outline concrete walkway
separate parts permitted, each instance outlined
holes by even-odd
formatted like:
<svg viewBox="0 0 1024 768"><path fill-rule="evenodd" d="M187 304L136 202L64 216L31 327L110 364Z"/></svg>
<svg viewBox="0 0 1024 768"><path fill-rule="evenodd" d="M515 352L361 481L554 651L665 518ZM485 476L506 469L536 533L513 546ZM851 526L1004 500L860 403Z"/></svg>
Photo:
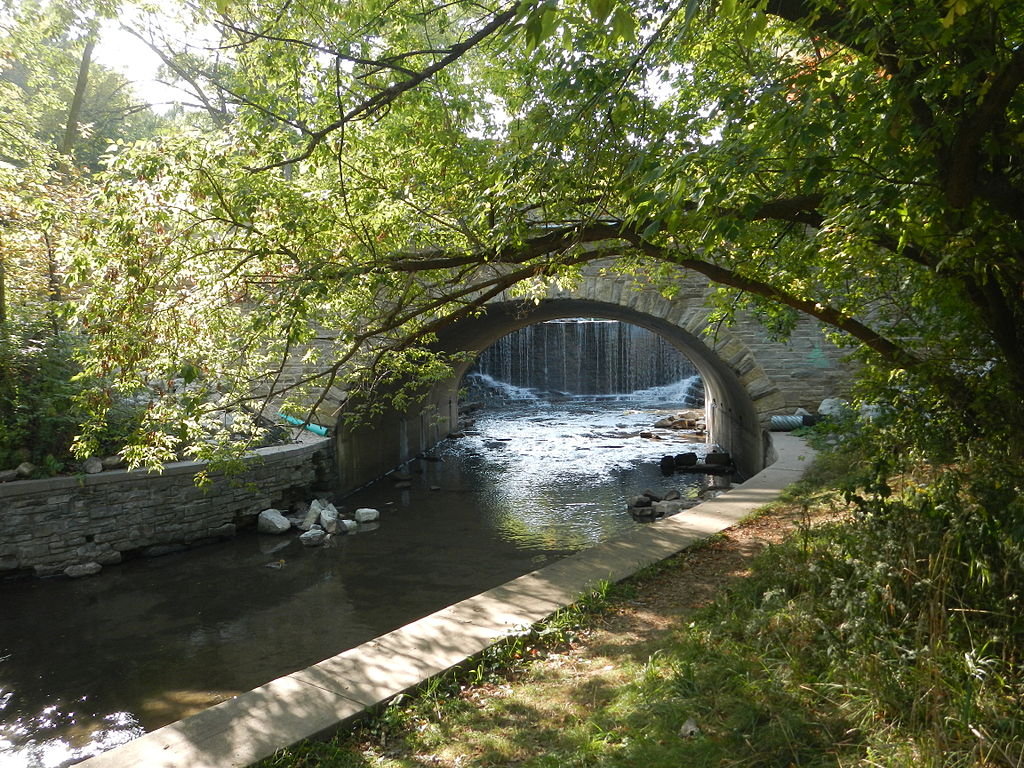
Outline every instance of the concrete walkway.
<svg viewBox="0 0 1024 768"><path fill-rule="evenodd" d="M574 601L601 580L618 581L740 521L755 509L775 499L783 488L800 478L814 453L801 439L776 432L773 437L778 458L770 467L718 498L567 558L451 606L313 666L278 679L79 764L83 768L222 768L246 766L302 739L330 733L369 709L474 655L509 634L541 620Z"/></svg>

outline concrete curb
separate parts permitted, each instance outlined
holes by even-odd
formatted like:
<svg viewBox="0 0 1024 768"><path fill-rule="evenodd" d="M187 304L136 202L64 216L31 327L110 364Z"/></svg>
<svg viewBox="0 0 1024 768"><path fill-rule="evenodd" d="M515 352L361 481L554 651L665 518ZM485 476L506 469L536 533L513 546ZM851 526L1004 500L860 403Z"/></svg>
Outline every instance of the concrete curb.
<svg viewBox="0 0 1024 768"><path fill-rule="evenodd" d="M772 465L728 493L684 512L567 558L451 606L310 667L278 679L79 764L83 768L237 768L251 764L301 740L334 731L367 710L466 660L504 637L545 618L574 601L601 580L618 581L740 521L752 511L778 497L781 490L801 477L814 453L801 439L787 434L773 434L778 459Z"/></svg>

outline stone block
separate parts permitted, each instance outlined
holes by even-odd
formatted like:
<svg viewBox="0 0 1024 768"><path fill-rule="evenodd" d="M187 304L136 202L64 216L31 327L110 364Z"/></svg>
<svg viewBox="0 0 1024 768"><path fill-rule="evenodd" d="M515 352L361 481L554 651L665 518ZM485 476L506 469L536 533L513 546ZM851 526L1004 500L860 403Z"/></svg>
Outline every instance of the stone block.
<svg viewBox="0 0 1024 768"><path fill-rule="evenodd" d="M74 579L97 574L102 570L102 566L97 562L89 562L67 566L63 571L64 575Z"/></svg>

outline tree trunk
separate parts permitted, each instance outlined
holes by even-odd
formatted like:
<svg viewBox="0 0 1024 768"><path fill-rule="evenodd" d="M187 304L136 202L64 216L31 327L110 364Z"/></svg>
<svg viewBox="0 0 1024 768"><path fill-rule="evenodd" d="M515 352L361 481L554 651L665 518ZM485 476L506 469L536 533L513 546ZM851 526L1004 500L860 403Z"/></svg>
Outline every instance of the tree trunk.
<svg viewBox="0 0 1024 768"><path fill-rule="evenodd" d="M70 156L78 139L79 133L78 128L87 89L91 58L96 40L96 32L94 28L89 33L82 56L74 93L68 112L68 117L64 137L61 148L63 154Z"/></svg>

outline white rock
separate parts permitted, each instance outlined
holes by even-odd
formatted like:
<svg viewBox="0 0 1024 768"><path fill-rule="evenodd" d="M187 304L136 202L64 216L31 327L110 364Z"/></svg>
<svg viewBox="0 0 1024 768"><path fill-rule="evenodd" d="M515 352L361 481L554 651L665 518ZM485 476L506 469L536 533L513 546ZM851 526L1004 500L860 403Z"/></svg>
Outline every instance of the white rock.
<svg viewBox="0 0 1024 768"><path fill-rule="evenodd" d="M302 544L309 547L318 546L324 544L328 536L326 532L320 529L312 529L299 536L299 539Z"/></svg>
<svg viewBox="0 0 1024 768"><path fill-rule="evenodd" d="M83 464L83 469L86 474L94 474L102 472L104 468L102 459L94 456L85 460Z"/></svg>
<svg viewBox="0 0 1024 768"><path fill-rule="evenodd" d="M323 529L329 533L333 533L337 531L338 515L338 511L333 504L328 503L320 510L319 522Z"/></svg>
<svg viewBox="0 0 1024 768"><path fill-rule="evenodd" d="M823 416L838 417L843 415L849 408L848 402L840 398L825 398L818 407L818 413Z"/></svg>
<svg viewBox="0 0 1024 768"><path fill-rule="evenodd" d="M858 413L861 420L870 421L874 421L882 416L884 411L883 407L877 404L867 403L860 406Z"/></svg>
<svg viewBox="0 0 1024 768"><path fill-rule="evenodd" d="M36 470L36 466L29 462L22 462L16 469L17 476L26 478L32 475Z"/></svg>
<svg viewBox="0 0 1024 768"><path fill-rule="evenodd" d="M119 468L125 465L125 459L119 454L113 454L102 459L101 462L104 470L109 470Z"/></svg>
<svg viewBox="0 0 1024 768"><path fill-rule="evenodd" d="M64 569L64 574L69 577L74 578L78 578L97 574L102 570L102 566L96 562L88 562L83 564L71 565Z"/></svg>
<svg viewBox="0 0 1024 768"><path fill-rule="evenodd" d="M339 519L337 522L339 531L345 533L352 533L358 530L358 524L355 520L345 519Z"/></svg>
<svg viewBox="0 0 1024 768"><path fill-rule="evenodd" d="M269 534L281 534L287 532L291 527L291 522L277 509L270 508L262 511L258 516L257 527L258 532Z"/></svg>
<svg viewBox="0 0 1024 768"><path fill-rule="evenodd" d="M308 531L316 524L319 517L321 508L318 500L314 500L301 523L297 527L304 531Z"/></svg>
<svg viewBox="0 0 1024 768"><path fill-rule="evenodd" d="M684 739L688 739L700 734L701 732L699 727L693 718L688 718L685 723L680 727L679 736Z"/></svg>
<svg viewBox="0 0 1024 768"><path fill-rule="evenodd" d="M359 508L354 512L355 520L359 523L365 523L374 521L379 519L379 511L372 508Z"/></svg>

